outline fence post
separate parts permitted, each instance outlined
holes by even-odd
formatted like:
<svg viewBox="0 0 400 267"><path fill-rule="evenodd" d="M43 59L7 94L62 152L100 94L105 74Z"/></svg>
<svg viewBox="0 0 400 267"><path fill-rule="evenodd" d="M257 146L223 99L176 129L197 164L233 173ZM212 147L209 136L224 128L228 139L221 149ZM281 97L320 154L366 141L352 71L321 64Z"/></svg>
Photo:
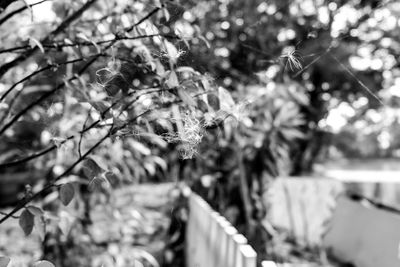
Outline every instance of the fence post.
<svg viewBox="0 0 400 267"><path fill-rule="evenodd" d="M272 261L264 261L261 263L262 267L277 267L276 263Z"/></svg>
<svg viewBox="0 0 400 267"><path fill-rule="evenodd" d="M240 251L240 246L247 244L247 239L241 234L237 234L233 236L233 265L231 266L236 267L240 267L241 265L242 259Z"/></svg>
<svg viewBox="0 0 400 267"><path fill-rule="evenodd" d="M225 234L227 238L225 242L226 254L225 252L226 257L225 266L230 267L234 266L233 265L235 254L233 250L234 250L234 242L233 238L237 233L236 227L230 226L225 229Z"/></svg>
<svg viewBox="0 0 400 267"><path fill-rule="evenodd" d="M230 224L223 216L219 215L217 219L218 224L217 243L216 241L217 248L214 253L217 253L216 262L216 267L224 266L224 258L227 256L223 254L227 251L226 250L224 246L226 242L223 241L225 241L227 237L225 233L225 229L230 226L232 226Z"/></svg>
<svg viewBox="0 0 400 267"><path fill-rule="evenodd" d="M218 224L217 219L219 215L217 212L214 211L209 214L210 222L209 240L208 247L209 254L207 257L208 262L207 267L212 267L216 266L216 256L215 252L217 249L216 245L218 236L217 234L218 232Z"/></svg>
<svg viewBox="0 0 400 267"><path fill-rule="evenodd" d="M256 267L257 265L257 255L253 248L249 245L241 245L240 248L240 254L242 254L242 267Z"/></svg>
<svg viewBox="0 0 400 267"><path fill-rule="evenodd" d="M197 258L197 266L202 267L207 267L207 257L209 254L209 247L207 246L210 228L210 218L208 215L212 212L210 207L205 200L198 196L196 196L196 200L198 209L199 209L198 213L199 217L197 219L199 222L197 232L200 236L197 245L198 249Z"/></svg>

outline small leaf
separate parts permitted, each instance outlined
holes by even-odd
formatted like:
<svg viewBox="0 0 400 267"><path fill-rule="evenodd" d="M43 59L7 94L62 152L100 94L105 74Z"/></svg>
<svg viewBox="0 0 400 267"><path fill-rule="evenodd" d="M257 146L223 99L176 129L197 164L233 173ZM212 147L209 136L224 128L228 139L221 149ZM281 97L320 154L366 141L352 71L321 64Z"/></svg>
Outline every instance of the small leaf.
<svg viewBox="0 0 400 267"><path fill-rule="evenodd" d="M235 103L230 93L225 89L221 87L219 87L218 90L218 94L220 102L220 108L225 111L230 112L231 112L233 107L235 106Z"/></svg>
<svg viewBox="0 0 400 267"><path fill-rule="evenodd" d="M32 213L30 213L27 209L23 209L25 210L21 213L19 220L19 224L22 229L27 236L32 232L34 224L34 217Z"/></svg>
<svg viewBox="0 0 400 267"><path fill-rule="evenodd" d="M118 184L120 180L116 174L113 172L109 171L104 174L104 175L108 181L109 181L111 185L116 185Z"/></svg>
<svg viewBox="0 0 400 267"><path fill-rule="evenodd" d="M180 67L176 68L176 71L179 72L183 72L196 73L196 71L191 67L185 66Z"/></svg>
<svg viewBox="0 0 400 267"><path fill-rule="evenodd" d="M169 11L165 8L163 8L163 13L164 17L167 22L170 20L170 15Z"/></svg>
<svg viewBox="0 0 400 267"><path fill-rule="evenodd" d="M70 214L65 211L61 211L58 217L59 221L58 223L58 227L61 231L63 235L68 235L71 230L73 223L74 220Z"/></svg>
<svg viewBox="0 0 400 267"><path fill-rule="evenodd" d="M197 105L200 110L204 113L208 112L208 106L206 102L200 99L197 100Z"/></svg>
<svg viewBox="0 0 400 267"><path fill-rule="evenodd" d="M10 258L5 256L0 256L0 267L7 267L10 262Z"/></svg>
<svg viewBox="0 0 400 267"><path fill-rule="evenodd" d="M34 222L35 220L35 226L36 230L39 235L41 241L44 241L46 232L46 224L45 220L43 216L35 216Z"/></svg>
<svg viewBox="0 0 400 267"><path fill-rule="evenodd" d="M74 186L70 183L66 183L68 184L63 184L60 189L60 199L63 205L67 206L71 201L73 198L75 193L74 188Z"/></svg>
<svg viewBox="0 0 400 267"><path fill-rule="evenodd" d="M209 91L211 87L208 79L206 78L202 78L201 81L202 86L203 84L203 88L207 91Z"/></svg>
<svg viewBox="0 0 400 267"><path fill-rule="evenodd" d="M196 106L196 102L194 100L186 91L181 88L178 89L178 94L182 101L188 105L192 106Z"/></svg>
<svg viewBox="0 0 400 267"><path fill-rule="evenodd" d="M166 82L166 83L169 89L170 88L174 88L179 86L179 83L178 78L175 71L171 71L168 79Z"/></svg>
<svg viewBox="0 0 400 267"><path fill-rule="evenodd" d="M56 266L52 263L48 261L44 260L40 261L39 261L34 264L33 267L54 267Z"/></svg>
<svg viewBox="0 0 400 267"><path fill-rule="evenodd" d="M83 161L83 171L87 178L91 179L96 176L104 172L105 170L99 166L99 165L95 160L91 158L88 158Z"/></svg>
<svg viewBox="0 0 400 267"><path fill-rule="evenodd" d="M80 32L76 35L76 36L81 39L85 41L90 42L90 40L84 33Z"/></svg>
<svg viewBox="0 0 400 267"><path fill-rule="evenodd" d="M109 182L107 180L104 176L99 176L95 177L90 181L89 186L88 186L90 191L98 191L102 189L103 187L107 187L109 186Z"/></svg>
<svg viewBox="0 0 400 267"><path fill-rule="evenodd" d="M30 205L30 206L27 207L27 210L32 214L35 216L39 216L39 217L43 215L44 213L42 209L41 208Z"/></svg>
<svg viewBox="0 0 400 267"><path fill-rule="evenodd" d="M45 51L42 44L41 45L40 41L33 37L29 37L29 40L34 43L32 44L31 45L32 48L36 46L40 49L43 54L45 53Z"/></svg>
<svg viewBox="0 0 400 267"><path fill-rule="evenodd" d="M214 94L209 94L208 93L207 98L208 103L213 110L216 111L220 109L220 102L218 97Z"/></svg>
<svg viewBox="0 0 400 267"><path fill-rule="evenodd" d="M172 65L176 64L178 59L180 55L179 51L177 49L173 44L166 40L164 40L164 42L166 49L167 53L169 57L170 64Z"/></svg>
<svg viewBox="0 0 400 267"><path fill-rule="evenodd" d="M102 117L108 119L112 117L112 114L110 112L111 108L110 110L109 105L107 105L107 102L103 101L89 101L89 102L93 107L94 108L101 113Z"/></svg>

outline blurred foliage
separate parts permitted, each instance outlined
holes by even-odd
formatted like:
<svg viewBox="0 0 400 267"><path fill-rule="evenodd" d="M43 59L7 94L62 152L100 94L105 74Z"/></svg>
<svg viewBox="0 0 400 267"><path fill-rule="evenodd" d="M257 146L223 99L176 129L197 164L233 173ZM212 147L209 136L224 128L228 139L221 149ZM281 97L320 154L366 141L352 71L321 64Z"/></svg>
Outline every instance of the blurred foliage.
<svg viewBox="0 0 400 267"><path fill-rule="evenodd" d="M271 180L278 175L310 173L315 161L333 156L343 157L400 156L397 134L399 117L398 97L400 41L398 37L400 4L395 1L325 1L321 0L271 1L256 0L182 1L145 0L132 3L118 0L60 1L43 0L38 2L7 1L1 2L0 21L1 32L0 65L0 191L3 203L16 203L16 211L23 210L24 214L19 222L26 233L32 232L32 221L42 233L45 243L54 240L76 245L92 223L91 213L93 198L102 195L108 202L113 194L111 189L134 183L169 181L185 181L246 234L262 256L266 253L265 242L272 236L261 222L267 211L262 199ZM62 230L66 221L61 220L49 231L43 226L49 221L48 215L60 217L61 204L67 204L73 199L79 199L75 214L79 219L76 234L66 237ZM32 209L24 208L31 200L44 200L35 204ZM46 253L59 253L52 247L46 247ZM178 212L176 220L184 222L184 215Z"/></svg>

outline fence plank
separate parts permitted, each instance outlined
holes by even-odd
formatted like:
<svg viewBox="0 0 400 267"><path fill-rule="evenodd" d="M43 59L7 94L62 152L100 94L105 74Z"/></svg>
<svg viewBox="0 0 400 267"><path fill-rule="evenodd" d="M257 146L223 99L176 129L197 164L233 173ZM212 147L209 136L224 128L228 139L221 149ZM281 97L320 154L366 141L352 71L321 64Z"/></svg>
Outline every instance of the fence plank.
<svg viewBox="0 0 400 267"><path fill-rule="evenodd" d="M188 219L186 233L186 262L187 266L192 267L256 267L256 252L247 244L247 240L243 235L239 234L235 228L222 216L211 208L206 201L192 192L188 200L190 214Z"/></svg>
<svg viewBox="0 0 400 267"><path fill-rule="evenodd" d="M225 229L226 240L224 241L226 244L225 243L226 253L225 252L226 257L225 266L233 266L234 256L235 255L233 250L234 248L234 243L233 236L238 233L235 227L231 226L230 226Z"/></svg>
<svg viewBox="0 0 400 267"><path fill-rule="evenodd" d="M243 245L247 244L247 239L241 234L237 234L233 236L233 251L234 255L233 258L233 262L232 266L235 267L237 267L241 265L242 259L240 252L240 246Z"/></svg>
<svg viewBox="0 0 400 267"><path fill-rule="evenodd" d="M262 267L278 267L275 262L271 261L264 261L260 264L262 264Z"/></svg>
<svg viewBox="0 0 400 267"><path fill-rule="evenodd" d="M217 241L216 245L217 249L216 248L215 253L217 253L216 260L217 258L216 267L220 266L224 266L224 260L226 256L225 254L224 256L225 251L226 251L224 246L225 244L224 240L226 239L225 229L231 225L224 217L220 215L217 219L218 225Z"/></svg>
<svg viewBox="0 0 400 267"><path fill-rule="evenodd" d="M241 245L240 248L240 252L242 255L242 261L243 259L242 266L245 267L256 267L257 265L257 255L253 248L249 245Z"/></svg>

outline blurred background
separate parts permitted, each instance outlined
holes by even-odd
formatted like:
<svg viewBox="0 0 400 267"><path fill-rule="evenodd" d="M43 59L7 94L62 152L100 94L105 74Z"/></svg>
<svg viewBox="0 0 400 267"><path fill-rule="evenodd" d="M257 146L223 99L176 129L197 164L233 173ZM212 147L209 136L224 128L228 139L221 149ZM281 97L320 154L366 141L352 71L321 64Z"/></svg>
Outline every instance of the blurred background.
<svg viewBox="0 0 400 267"><path fill-rule="evenodd" d="M2 0L0 6L0 254L11 259L10 266L28 266L42 258L60 266L185 266L185 226L190 215L186 200L191 191L196 192L243 234L258 254L258 261L271 260L280 263L302 263L306 266L396 266L400 235L394 230L400 223L397 218L400 208L399 186L400 128L400 5L397 1L241 0L142 0L138 1L106 0L71 1L57 0ZM389 253L390 261L382 263L378 254L369 259L378 246ZM379 229L390 229L387 234L380 234Z"/></svg>

